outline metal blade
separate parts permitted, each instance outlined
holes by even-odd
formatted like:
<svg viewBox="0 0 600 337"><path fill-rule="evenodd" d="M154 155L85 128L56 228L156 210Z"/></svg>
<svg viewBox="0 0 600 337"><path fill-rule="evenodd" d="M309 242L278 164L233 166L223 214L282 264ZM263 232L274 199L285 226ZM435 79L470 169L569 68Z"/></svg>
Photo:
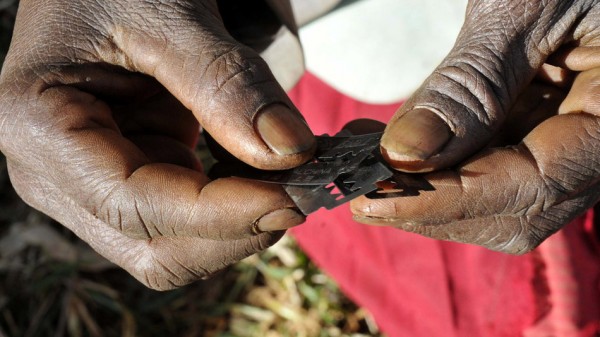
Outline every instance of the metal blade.
<svg viewBox="0 0 600 337"><path fill-rule="evenodd" d="M390 168L383 159L379 151L379 143L382 133L352 136L346 133L330 137L326 135L317 137L317 150L314 160L294 169L282 171L267 171L255 169L245 165L240 165L223 169L225 176L235 176L273 183L280 184L302 212L307 215L321 208L332 209L365 194L371 198L383 198L416 195L423 190L432 190L433 186L420 176L397 172ZM386 184L380 183L386 180Z"/></svg>

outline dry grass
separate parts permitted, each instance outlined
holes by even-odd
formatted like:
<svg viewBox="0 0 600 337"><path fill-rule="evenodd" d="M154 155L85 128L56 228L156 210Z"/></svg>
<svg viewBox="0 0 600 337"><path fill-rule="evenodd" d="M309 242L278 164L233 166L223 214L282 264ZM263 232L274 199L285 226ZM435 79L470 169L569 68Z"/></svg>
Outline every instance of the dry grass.
<svg viewBox="0 0 600 337"><path fill-rule="evenodd" d="M128 336L353 336L378 335L377 328L365 311L357 307L342 295L336 285L316 268L298 248L288 236L274 247L259 255L248 258L211 279L169 292L157 292L146 289L126 273L110 264L48 218L36 212L27 210L24 219L9 226L0 241L0 336Z"/></svg>
<svg viewBox="0 0 600 337"><path fill-rule="evenodd" d="M357 307L342 294L334 282L319 271L289 237L284 238L278 245L259 255L248 258L211 279L169 292L157 292L146 289L126 273L106 261L57 223L26 206L16 195L9 183L4 158L0 155L0 337L105 336L299 336L367 336L378 335L378 329L363 309ZM17 4L16 0L0 0L0 63L4 57L10 36Z"/></svg>

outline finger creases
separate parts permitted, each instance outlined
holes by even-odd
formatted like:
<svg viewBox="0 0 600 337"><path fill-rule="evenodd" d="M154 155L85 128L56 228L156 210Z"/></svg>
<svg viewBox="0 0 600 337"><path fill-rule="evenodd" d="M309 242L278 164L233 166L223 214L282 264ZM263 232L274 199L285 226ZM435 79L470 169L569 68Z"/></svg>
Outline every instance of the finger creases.
<svg viewBox="0 0 600 337"><path fill-rule="evenodd" d="M454 47L443 61L391 120L382 139L382 150L391 165L396 169L407 172L426 172L452 167L487 146L502 127L511 108L525 87L530 83L549 56L555 52L568 37L570 28L577 23L579 13L574 6L551 1L552 5L543 6L539 3L524 7L522 2L515 2L496 9L492 1L470 2L465 21ZM566 74L556 73L545 73L550 80L567 82ZM547 19L559 17L559 22Z"/></svg>
<svg viewBox="0 0 600 337"><path fill-rule="evenodd" d="M121 256L115 256L115 250L109 251L111 244L107 242L102 242L104 254L116 260L118 264L130 273L147 287L157 290L168 290L178 288L198 280L208 278L232 264L261 251L276 243L281 237L283 233L264 233L254 237L230 241L219 241L194 238L159 238L151 241L133 240L117 236L119 243L130 249Z"/></svg>
<svg viewBox="0 0 600 337"><path fill-rule="evenodd" d="M165 136L125 137L111 118L112 112L109 106L90 95L70 87L57 87L46 90L27 110L37 111L28 121L33 126L24 128L23 138L30 139L31 154L13 157L22 170L34 172L48 180L67 197L79 204L93 216L130 238L143 239L162 237L191 237L218 240L233 240L256 236L257 232L285 230L304 221L304 217L294 212L294 205L280 186L233 178L211 181L195 167L197 160L184 144ZM51 127L38 127L46 124L49 117L55 122Z"/></svg>
<svg viewBox="0 0 600 337"><path fill-rule="evenodd" d="M112 227L133 238L184 237L200 238L216 240L233 240L251 237L266 231L281 231L304 222L304 217L294 210L295 205L290 201L279 186L232 178L210 181L200 173L184 168L168 164L149 164L139 168L126 180L118 184L107 194L106 199L94 213Z"/></svg>
<svg viewBox="0 0 600 337"><path fill-rule="evenodd" d="M521 178L529 181L540 180L535 164L519 149L494 149L483 152L457 169L437 172L424 175L428 182L435 188L431 191L421 191L420 196L410 197L388 198L361 198L352 204L352 209L356 217L373 218L375 222L421 226L421 225L436 226L480 217L504 214L512 214L515 210L519 210L519 206L515 204L517 195L528 201L534 201L537 195L535 190L526 196L521 185ZM505 184L497 184L498 181L508 182ZM507 196L502 201L500 196Z"/></svg>
<svg viewBox="0 0 600 337"><path fill-rule="evenodd" d="M135 239L112 227L80 205L51 182L37 174L9 163L11 178L20 194L31 205L42 210L71 230L100 254L126 270L142 283L155 290L167 290L183 286L194 281L208 277L231 264L269 247L280 239L284 232L269 232L233 240L210 239L195 237L160 237L149 239ZM45 198L38 198L42 193Z"/></svg>
<svg viewBox="0 0 600 337"><path fill-rule="evenodd" d="M425 178L433 185L434 191L421 191L419 196L371 199L363 197L352 202L352 210L357 220L368 224L393 226L433 238L475 244L496 250L518 254L527 252L539 245L542 241L597 202L600 198L600 191L597 186L600 170L597 164L600 157L600 118L586 114L566 114L549 118L530 132L520 145L508 148L486 149L455 169L427 174Z"/></svg>
<svg viewBox="0 0 600 337"><path fill-rule="evenodd" d="M265 61L252 49L239 43L228 34L222 23L214 20L192 20L173 17L154 29L162 34L158 37L131 25L115 28L114 35L115 43L131 62L133 69L153 76L162 84L195 115L200 123L225 149L244 162L263 169L287 169L298 165L310 159L315 149L315 139L307 124L276 80Z"/></svg>

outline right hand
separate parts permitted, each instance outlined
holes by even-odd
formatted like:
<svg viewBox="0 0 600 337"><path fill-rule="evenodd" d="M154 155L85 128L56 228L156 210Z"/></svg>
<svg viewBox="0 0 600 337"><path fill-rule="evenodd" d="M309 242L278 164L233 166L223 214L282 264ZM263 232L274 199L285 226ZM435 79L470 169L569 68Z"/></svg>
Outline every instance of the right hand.
<svg viewBox="0 0 600 337"><path fill-rule="evenodd" d="M452 51L420 88L400 109L387 126L381 144L383 155L394 168L407 172L433 172L424 176L435 188L410 198L354 199L352 206L356 220L367 224L391 226L437 239L473 244L512 254L523 254L532 250L557 231L600 201L600 24L600 1L524 0L471 0L468 5L465 23Z"/></svg>
<svg viewBox="0 0 600 337"><path fill-rule="evenodd" d="M274 243L281 235L280 231L303 222L305 218L295 211L295 206L280 187L233 178L209 181L193 153L200 126L209 132L227 151L248 164L265 169L282 169L294 167L310 159L315 146L314 137L264 62L255 51L232 38L223 23L222 7L235 2L208 0L126 0L104 1L82 0L21 0L12 44L0 78L0 149L6 156L11 179L19 195L29 204L61 222L103 255L128 271L148 287L161 290L177 287L207 276ZM264 20L261 0L244 20L257 15ZM267 33L273 32L268 25L263 27Z"/></svg>

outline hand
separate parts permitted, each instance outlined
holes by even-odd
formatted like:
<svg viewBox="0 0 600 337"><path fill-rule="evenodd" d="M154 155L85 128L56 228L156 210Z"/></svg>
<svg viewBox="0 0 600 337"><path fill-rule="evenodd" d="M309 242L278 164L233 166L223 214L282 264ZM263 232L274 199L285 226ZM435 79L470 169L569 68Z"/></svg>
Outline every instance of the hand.
<svg viewBox="0 0 600 337"><path fill-rule="evenodd" d="M10 176L17 191L26 202L62 223L106 257L125 269L147 286L161 290L180 286L211 274L238 260L261 250L277 241L282 230L305 221L280 187L232 178L209 181L193 152L201 125L229 152L249 164L264 169L283 169L298 165L311 158L315 142L312 134L257 52L237 40L249 39L247 45L261 46L282 24L262 1L190 1L118 0L112 1L22 0L20 6L12 44L0 78L0 148L7 157ZM232 37L250 18L257 18L261 24L250 35ZM285 2L279 2L278 9L289 9Z"/></svg>
<svg viewBox="0 0 600 337"><path fill-rule="evenodd" d="M443 62L393 118L387 127L381 143L382 153L396 169L408 172L436 172L425 175L436 191L422 192L420 196L371 200L363 198L354 202L352 208L357 220L368 224L389 225L434 238L481 245L494 250L518 254L528 252L600 199L600 103L600 1L470 0L465 23L454 48Z"/></svg>

